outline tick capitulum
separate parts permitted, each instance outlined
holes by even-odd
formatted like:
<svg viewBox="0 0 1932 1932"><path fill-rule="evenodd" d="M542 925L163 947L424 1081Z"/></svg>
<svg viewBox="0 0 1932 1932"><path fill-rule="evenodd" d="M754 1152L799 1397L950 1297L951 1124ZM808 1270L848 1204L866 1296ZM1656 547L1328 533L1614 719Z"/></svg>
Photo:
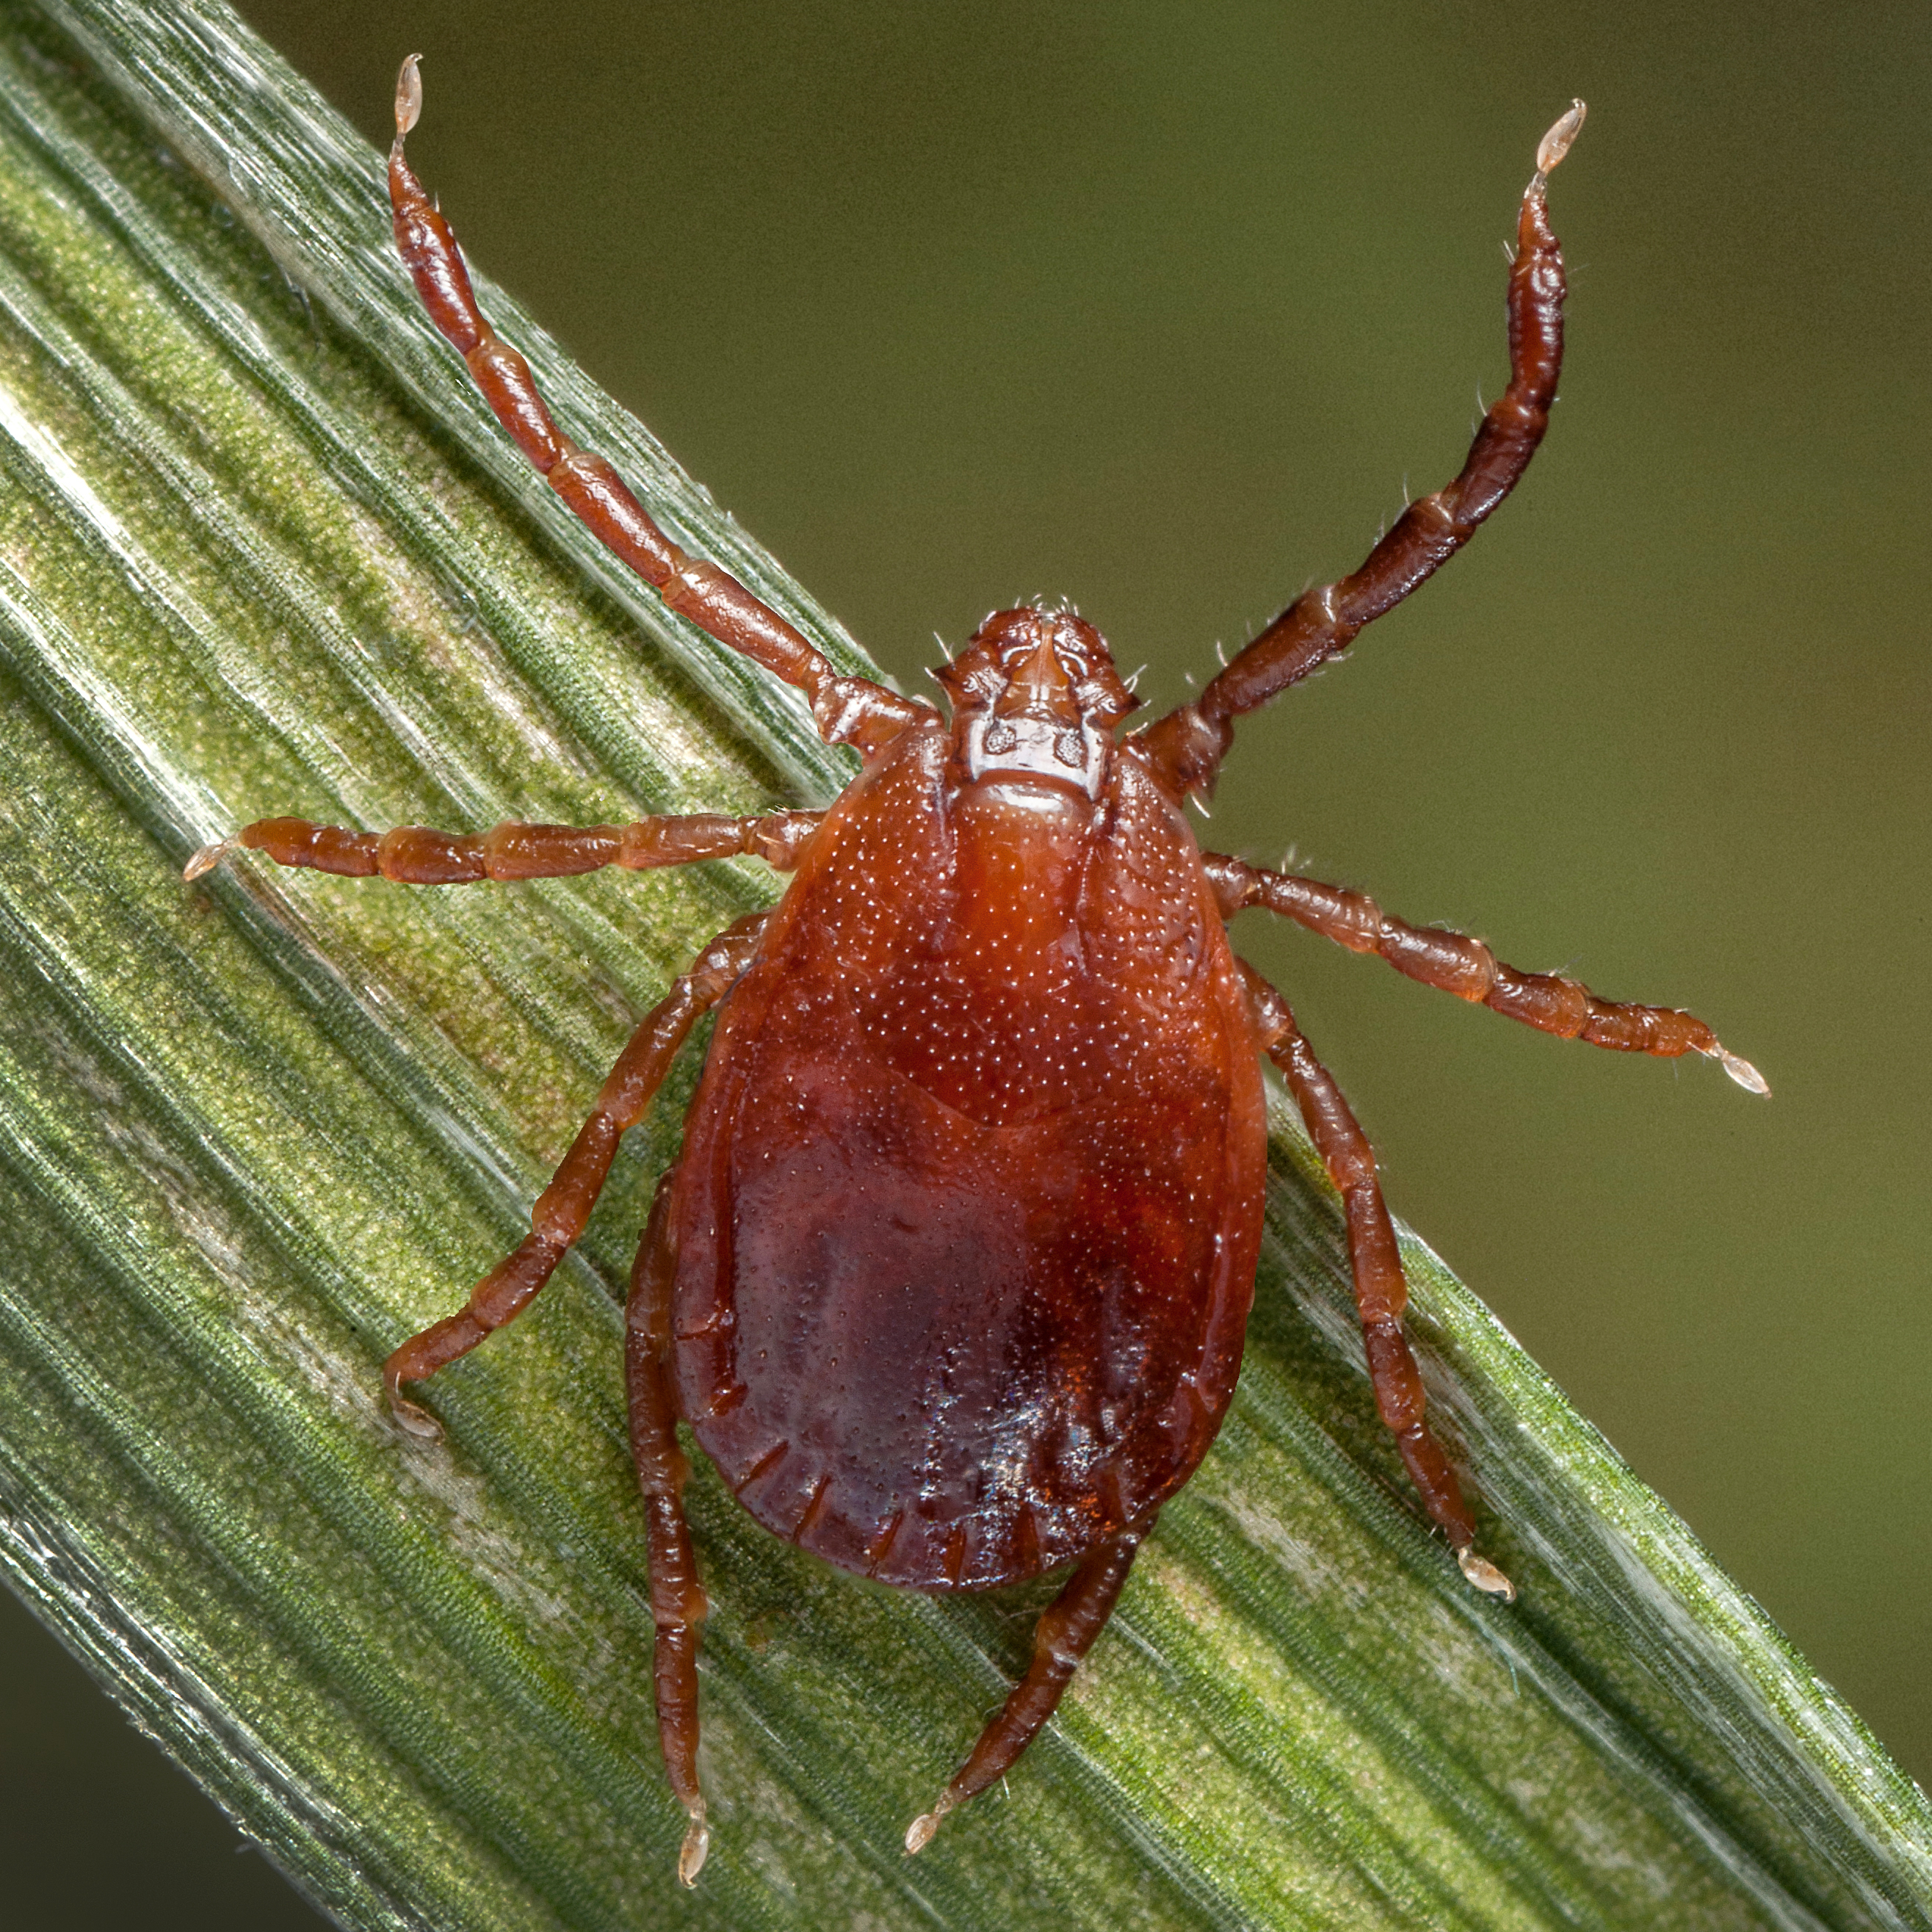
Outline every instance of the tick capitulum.
<svg viewBox="0 0 1932 1932"><path fill-rule="evenodd" d="M1510 1582L1474 1550L1474 1520L1426 1418L1424 1390L1401 1325L1407 1289L1370 1146L1280 994L1232 952L1226 921L1258 907L1543 1031L1628 1052L1711 1056L1754 1093L1766 1083L1688 1012L1602 1000L1573 980L1510 968L1478 940L1393 919L1365 896L1198 849L1183 807L1211 789L1235 721L1334 656L1454 554L1520 477L1544 433L1561 364L1563 263L1545 211L1546 180L1582 124L1580 101L1548 132L1522 200L1508 293L1511 374L1454 482L1409 506L1354 574L1303 595L1186 704L1123 738L1116 731L1136 705L1099 632L1076 615L1028 608L995 613L938 676L952 715L836 670L800 633L716 566L683 554L602 458L575 448L554 424L523 361L480 314L453 236L404 158L422 97L413 57L400 74L389 178L398 245L424 303L509 433L572 510L685 618L804 692L824 738L858 748L863 770L828 811L655 818L620 827L506 824L478 836L404 828L380 834L268 819L195 855L190 879L240 846L286 865L422 885L524 879L753 854L793 876L780 903L721 934L638 1028L532 1215L531 1233L452 1316L402 1342L384 1370L398 1420L421 1433L436 1425L404 1396L526 1306L584 1227L622 1132L640 1118L698 1018L718 1016L679 1160L658 1183L631 1283L626 1347L632 1438L647 1525L658 1721L669 1780L690 1818L678 1870L694 1882L709 1843L697 1768L698 1632L706 1607L682 1504L683 1421L748 1510L773 1532L848 1570L926 1591L993 1587L1070 1567L1022 1681L905 1843L918 1852L948 1811L1004 1774L1047 1718L1110 1613L1139 1544L1211 1444L1235 1385L1259 1244L1265 1174L1263 1055L1282 1072L1341 1198L1376 1405L1427 1512L1476 1588L1510 1598Z"/></svg>

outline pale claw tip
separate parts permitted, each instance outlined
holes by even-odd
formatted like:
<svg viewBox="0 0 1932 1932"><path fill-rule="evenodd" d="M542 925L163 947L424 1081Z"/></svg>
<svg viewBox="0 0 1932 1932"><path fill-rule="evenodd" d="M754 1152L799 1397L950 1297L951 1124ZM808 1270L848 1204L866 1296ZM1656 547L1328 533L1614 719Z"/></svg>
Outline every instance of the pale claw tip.
<svg viewBox="0 0 1932 1932"><path fill-rule="evenodd" d="M440 1442L444 1433L440 1424L427 1410L398 1395L392 1395L391 1409L398 1426L406 1433L425 1442Z"/></svg>
<svg viewBox="0 0 1932 1932"><path fill-rule="evenodd" d="M422 90L419 69L421 54L412 54L406 58L399 72L395 91L394 109L397 136L399 140L412 130L418 119L422 104Z"/></svg>
<svg viewBox="0 0 1932 1932"><path fill-rule="evenodd" d="M710 1836L702 1801L691 1810L691 1822L682 1844L678 1861L678 1876L680 1884L687 1888L693 1888L708 1856Z"/></svg>
<svg viewBox="0 0 1932 1932"><path fill-rule="evenodd" d="M1472 1548L1466 1545L1456 1551L1459 1567L1467 1580L1474 1587L1484 1593L1501 1598L1505 1603L1514 1603L1517 1593L1510 1579L1496 1566L1474 1552Z"/></svg>
<svg viewBox="0 0 1932 1932"><path fill-rule="evenodd" d="M1761 1096L1768 1096L1772 1090L1768 1082L1750 1063L1719 1046L1713 1052L1730 1077L1747 1091Z"/></svg>
<svg viewBox="0 0 1932 1932"><path fill-rule="evenodd" d="M202 878L217 867L232 850L235 850L235 842L231 839L224 839L202 846L194 854L184 868L182 875L184 881L192 882Z"/></svg>
<svg viewBox="0 0 1932 1932"><path fill-rule="evenodd" d="M1546 177L1564 158L1583 124L1588 110L1581 99L1574 99L1570 108L1553 124L1540 142L1537 154L1537 169L1539 174Z"/></svg>
<svg viewBox="0 0 1932 1932"><path fill-rule="evenodd" d="M916 1855L930 1843L945 1816L952 1808L955 1802L949 1792L942 1793L931 1811L915 1819L905 1832L904 1850L908 1856Z"/></svg>

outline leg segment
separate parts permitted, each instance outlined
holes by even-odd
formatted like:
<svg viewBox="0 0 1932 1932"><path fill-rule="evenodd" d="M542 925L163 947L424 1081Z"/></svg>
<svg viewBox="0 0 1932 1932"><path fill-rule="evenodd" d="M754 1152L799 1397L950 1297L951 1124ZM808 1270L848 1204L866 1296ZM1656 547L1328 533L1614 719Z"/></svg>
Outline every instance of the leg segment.
<svg viewBox="0 0 1932 1932"><path fill-rule="evenodd" d="M605 459L577 448L557 430L521 355L499 338L479 310L454 234L406 163L404 141L419 116L422 96L416 56L409 58L398 75L388 178L397 244L433 322L459 352L497 418L568 508L613 552L659 592L667 606L806 693L826 742L852 743L866 753L878 748L908 725L937 722L932 706L902 698L868 679L842 676L800 633L716 565L686 556L653 520Z"/></svg>
<svg viewBox="0 0 1932 1932"><path fill-rule="evenodd" d="M1384 914L1367 896L1215 854L1203 856L1226 918L1246 908L1264 907L1355 952L1377 954L1403 974L1544 1031L1607 1048L1674 1058L1694 1051L1717 1060L1735 1082L1754 1094L1768 1094L1768 1085L1750 1064L1724 1048L1706 1023L1682 1010L1603 1000L1577 982L1558 976L1525 972L1499 962L1486 944L1443 928L1412 927Z"/></svg>
<svg viewBox="0 0 1932 1932"><path fill-rule="evenodd" d="M916 1820L905 1834L905 1849L909 1854L923 1850L948 1812L1004 1776L1052 1713L1082 1659L1111 1616L1138 1549L1154 1525L1151 1515L1090 1553L1038 1622L1030 1667L929 1812Z"/></svg>
<svg viewBox="0 0 1932 1932"><path fill-rule="evenodd" d="M592 1112L532 1212L532 1232L476 1286L465 1310L410 1337L387 1359L383 1377L398 1420L412 1433L434 1437L440 1432L432 1417L400 1394L401 1383L422 1380L459 1358L520 1312L544 1286L588 1221L622 1133L640 1118L695 1021L720 1000L748 965L767 914L742 919L714 940L668 997L640 1025L608 1076Z"/></svg>
<svg viewBox="0 0 1932 1932"><path fill-rule="evenodd" d="M415 884L462 884L483 880L509 881L574 875L613 866L642 870L740 855L758 856L781 872L794 866L802 844L825 815L823 812L788 811L739 819L713 813L656 817L626 825L575 827L506 821L484 835L454 835L418 826L364 834L292 818L254 821L232 837L197 850L184 872L190 881L204 875L237 847L260 850L280 866Z"/></svg>
<svg viewBox="0 0 1932 1932"><path fill-rule="evenodd" d="M690 1468L676 1438L676 1412L668 1367L676 1256L673 1214L674 1168L661 1179L634 1267L627 1309L626 1369L633 1456L646 1512L650 1598L655 1625L654 1671L656 1705L662 1753L669 1781L691 1820L679 1858L679 1876L684 1886L693 1886L708 1851L708 1826L696 1762L699 1737L697 1663L701 1625L709 1606L699 1579L681 1497Z"/></svg>
<svg viewBox="0 0 1932 1932"><path fill-rule="evenodd" d="M1380 1190L1374 1154L1338 1087L1299 1031L1285 999L1264 979L1244 966L1261 1045L1286 1078L1325 1167L1342 1196L1355 1294L1378 1412L1432 1519L1447 1534L1466 1576L1479 1588L1514 1599L1514 1588L1501 1572L1474 1552L1474 1524L1453 1471L1424 1420L1426 1396L1400 1322L1408 1294L1397 1244Z"/></svg>
<svg viewBox="0 0 1932 1932"><path fill-rule="evenodd" d="M1522 475L1544 434L1561 369L1564 276L1560 247L1546 218L1546 176L1562 158L1582 123L1583 105L1579 101L1545 135L1520 209L1517 250L1507 292L1511 380L1480 426L1462 472L1448 488L1410 504L1352 576L1306 592L1227 665L1192 704L1182 706L1136 734L1135 740L1176 796L1208 790L1232 736L1232 718L1262 704L1347 647L1363 627L1396 605L1465 543Z"/></svg>

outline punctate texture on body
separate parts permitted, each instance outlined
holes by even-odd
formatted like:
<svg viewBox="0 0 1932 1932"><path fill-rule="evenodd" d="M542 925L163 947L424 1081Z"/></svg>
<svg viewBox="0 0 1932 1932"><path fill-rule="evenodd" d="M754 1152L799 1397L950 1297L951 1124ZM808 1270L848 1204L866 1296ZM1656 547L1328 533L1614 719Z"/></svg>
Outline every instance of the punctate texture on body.
<svg viewBox="0 0 1932 1932"><path fill-rule="evenodd" d="M926 1588L1012 1582L1075 1559L1156 1508L1198 1463L1233 1391L1258 1244L1264 1148L1262 1090L1244 990L1187 828L1137 760L1118 759L1100 800L1052 780L964 779L938 727L906 733L828 815L719 1022L680 1164L674 1354L680 1406L746 1506L768 1527L846 1568Z"/></svg>

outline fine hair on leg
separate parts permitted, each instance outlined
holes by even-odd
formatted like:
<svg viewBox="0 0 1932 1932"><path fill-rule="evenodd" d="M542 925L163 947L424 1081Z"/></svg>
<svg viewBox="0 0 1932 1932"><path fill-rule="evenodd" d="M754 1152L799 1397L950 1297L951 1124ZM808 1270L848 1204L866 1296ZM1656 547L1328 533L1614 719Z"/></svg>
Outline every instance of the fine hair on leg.
<svg viewBox="0 0 1932 1932"><path fill-rule="evenodd" d="M289 817L254 821L230 837L199 849L184 868L184 878L198 880L237 849L257 850L278 866L419 886L505 883L578 875L610 866L642 871L740 856L760 857L777 870L789 870L824 812L790 810L742 818L707 813L652 817L625 825L573 826L506 820L484 834L454 834L416 826L369 833Z"/></svg>
<svg viewBox="0 0 1932 1932"><path fill-rule="evenodd" d="M1426 1394L1401 1322L1408 1289L1394 1232L1380 1189L1373 1151L1340 1089L1298 1030L1286 1000L1262 976L1243 964L1260 1045L1284 1076L1331 1180L1342 1194L1355 1298L1378 1413L1431 1519L1446 1534L1466 1577L1479 1589L1514 1600L1514 1588L1500 1570L1474 1552L1474 1523L1456 1478L1425 1418Z"/></svg>
<svg viewBox="0 0 1932 1932"><path fill-rule="evenodd" d="M1523 195L1507 296L1510 380L1480 424L1461 472L1444 488L1410 502L1352 575L1306 591L1221 670L1193 703L1182 706L1136 734L1132 741L1174 796L1208 794L1232 737L1234 718L1262 705L1345 650L1366 625L1393 609L1460 548L1522 477L1544 434L1562 369L1565 277L1560 245L1547 218L1547 176L1568 151L1583 122L1584 104L1579 100L1546 132L1538 149L1537 170Z"/></svg>
<svg viewBox="0 0 1932 1932"><path fill-rule="evenodd" d="M500 423L565 504L612 554L632 568L676 611L715 638L806 693L818 727L827 742L850 742L866 753L878 750L908 726L937 722L933 706L899 696L869 679L838 675L830 662L795 628L716 564L687 556L650 516L606 458L576 447L556 426L523 356L497 336L477 304L454 233L407 164L404 147L422 108L419 56L410 56L398 74L388 178L396 245L432 322L463 357L471 376Z"/></svg>
<svg viewBox="0 0 1932 1932"><path fill-rule="evenodd" d="M1606 1000L1565 976L1530 973L1502 962L1484 942L1442 928L1412 926L1388 915L1368 896L1216 854L1205 854L1202 858L1225 919L1246 908L1259 908L1284 916L1354 952L1376 954L1403 975L1555 1036L1615 1050L1673 1058L1693 1052L1716 1059L1736 1083L1756 1094L1768 1094L1768 1084L1750 1064L1724 1048L1705 1022L1682 1010Z"/></svg>
<svg viewBox="0 0 1932 1932"><path fill-rule="evenodd" d="M687 1888L694 1884L708 1852L709 1833L697 1762L700 1734L697 1664L702 1624L709 1606L699 1577L681 1497L691 1469L676 1435L676 1408L670 1368L671 1305L676 1268L674 1168L661 1178L634 1268L627 1307L626 1362L632 1450L646 1519L650 1593L654 1625L653 1676L656 1717L668 1779L689 1820L678 1862L679 1879Z"/></svg>
<svg viewBox="0 0 1932 1932"><path fill-rule="evenodd" d="M1030 1667L928 1812L915 1820L905 1834L905 1850L910 1855L923 1850L948 1812L997 1780L1012 1766L1054 1711L1082 1660L1110 1618L1138 1549L1154 1525L1152 1514L1103 1544L1082 1561L1066 1585L1038 1619Z"/></svg>

